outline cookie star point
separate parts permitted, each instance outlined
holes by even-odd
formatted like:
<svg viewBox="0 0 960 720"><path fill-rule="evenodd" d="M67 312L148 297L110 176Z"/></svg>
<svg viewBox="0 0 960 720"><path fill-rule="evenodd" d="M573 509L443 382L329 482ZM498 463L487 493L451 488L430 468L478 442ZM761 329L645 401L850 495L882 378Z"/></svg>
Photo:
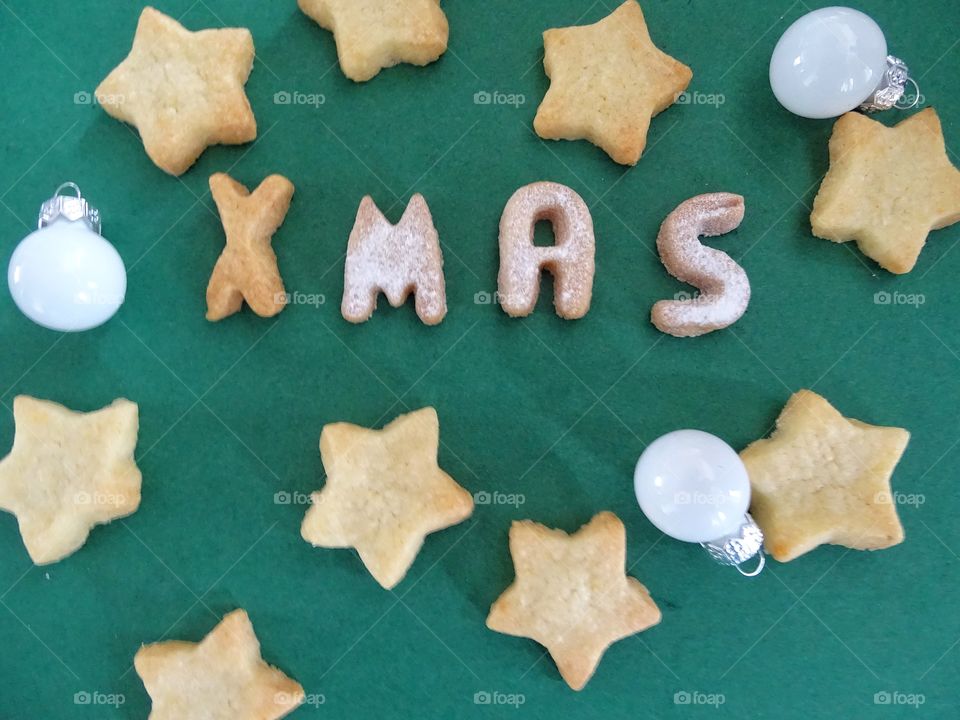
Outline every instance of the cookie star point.
<svg viewBox="0 0 960 720"><path fill-rule="evenodd" d="M674 103L693 78L690 68L660 50L651 40L641 7L636 0L627 0L613 12L593 25L550 29L544 33L544 66L551 83L533 121L536 133L543 139L587 140L603 149L616 163L635 166L644 151L650 119Z"/></svg>
<svg viewBox="0 0 960 720"><path fill-rule="evenodd" d="M913 269L931 231L960 222L960 173L948 156L940 121L934 109L928 108L891 127L858 113L847 113L836 122L829 144L830 168L815 199L811 220L813 235L838 243L856 241L860 250L890 272L903 275Z"/></svg>
<svg viewBox="0 0 960 720"><path fill-rule="evenodd" d="M150 720L278 720L291 712L305 700L303 687L279 670L267 664L261 657L260 646L247 613L241 609L230 613L200 642L168 641L142 646L135 656L134 666L152 700Z"/></svg>
<svg viewBox="0 0 960 720"><path fill-rule="evenodd" d="M529 520L514 522L510 529L509 543L516 574L515 582L492 604L486 626L497 632L533 639L548 649L567 685L576 690L582 689L593 674L605 651L613 642L647 629L660 621L662 615L646 589L639 581L625 574L626 539L624 525L614 513L602 512L572 535Z"/></svg>
<svg viewBox="0 0 960 720"><path fill-rule="evenodd" d="M801 390L792 396L778 418L775 431L769 438L757 440L740 453L751 481L752 493L751 513L764 533L766 549L778 561L787 562L823 544L836 544L860 550L884 549L902 542L904 536L891 491L890 479L909 441L909 433L902 428L876 426L842 416L826 399L809 390Z"/></svg>
<svg viewBox="0 0 960 720"><path fill-rule="evenodd" d="M252 34L245 28L207 29L192 33L171 17L147 6L141 14L130 53L99 85L95 93L99 103L109 115L137 127L147 153L153 162L167 173L178 176L190 168L208 146L218 144L242 144L256 139L257 126L244 87L252 68L254 53Z"/></svg>
<svg viewBox="0 0 960 720"><path fill-rule="evenodd" d="M226 236L226 244L213 270L206 293L208 321L218 321L239 311L245 301L260 317L271 317L279 313L286 305L287 297L271 242L273 236L285 219L295 190L293 184L281 175L269 175L252 194L243 185L224 173L216 173L209 180L211 191L219 212Z"/></svg>
<svg viewBox="0 0 960 720"><path fill-rule="evenodd" d="M439 424L436 411L429 407L399 417L380 430L373 430L346 423L327 424L321 434L320 451L327 478L324 488L313 496L314 500L304 519L301 530L302 537L315 546L331 548L354 547L371 574L383 587L390 589L401 581L413 563L427 535L463 521L473 513L473 497L438 466Z"/></svg>
<svg viewBox="0 0 960 720"><path fill-rule="evenodd" d="M82 547L93 527L132 514L140 504L141 474L133 458L138 432L138 406L123 398L102 409L87 413L75 412L59 404L26 396L17 396L14 401L15 436L12 450L0 463L0 508L16 515L25 547L34 563L40 565L57 562Z"/></svg>
<svg viewBox="0 0 960 720"><path fill-rule="evenodd" d="M424 66L435 61L446 51L449 32L448 22L438 0L298 0L300 9L321 26L334 34L340 66L345 76L356 82L364 82L373 78L383 69L402 63Z"/></svg>

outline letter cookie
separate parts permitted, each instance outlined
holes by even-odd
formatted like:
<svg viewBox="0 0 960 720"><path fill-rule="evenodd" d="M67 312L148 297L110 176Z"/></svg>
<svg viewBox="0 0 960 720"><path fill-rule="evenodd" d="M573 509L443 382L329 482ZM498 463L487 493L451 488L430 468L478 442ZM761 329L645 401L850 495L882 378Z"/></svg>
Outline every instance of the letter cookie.
<svg viewBox="0 0 960 720"><path fill-rule="evenodd" d="M718 236L735 230L742 221L745 209L743 196L727 193L713 193L693 197L676 208L662 224L657 241L658 250L663 263L670 274L700 290L700 295L690 300L661 300L654 305L651 315L652 322L660 331L679 337L694 337L732 325L745 313L751 294L749 280L743 269L724 252L702 245L698 236Z"/></svg>
<svg viewBox="0 0 960 720"><path fill-rule="evenodd" d="M442 255L438 236L425 198L419 193L412 197L399 223L395 226L389 223L369 195L363 198L349 239L345 267L344 290L341 309L343 317L350 322L361 323L369 319L376 309L378 293L382 291L393 307L401 307L411 292L415 295L416 313L426 325L436 325L442 321L447 311Z"/></svg>
<svg viewBox="0 0 960 720"><path fill-rule="evenodd" d="M505 312L512 317L524 317L533 312L539 295L541 270L545 269L553 274L555 281L555 308L558 315L566 319L578 319L586 314L590 306L594 273L595 240L592 219L588 208L580 196L569 187L551 182L537 182L518 189L507 203L500 222L500 268L498 280L499 300ZM536 222L547 219L553 226L556 242L553 247L540 247L533 245Z"/></svg>
<svg viewBox="0 0 960 720"><path fill-rule="evenodd" d="M207 320L218 321L240 310L244 300L260 317L270 317L279 313L286 304L285 289L278 269L276 256L271 247L271 238L285 218L294 192L294 185L282 175L270 175L251 195L247 189L224 173L212 175L209 182L213 197L217 205L226 235L226 246L216 264L207 288Z"/></svg>

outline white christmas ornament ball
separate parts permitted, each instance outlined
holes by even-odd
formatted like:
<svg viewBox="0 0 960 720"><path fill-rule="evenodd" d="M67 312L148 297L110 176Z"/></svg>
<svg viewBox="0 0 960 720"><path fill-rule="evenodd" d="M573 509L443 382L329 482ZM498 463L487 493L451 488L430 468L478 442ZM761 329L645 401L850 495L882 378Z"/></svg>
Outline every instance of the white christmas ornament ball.
<svg viewBox="0 0 960 720"><path fill-rule="evenodd" d="M776 46L770 64L770 82L775 96L784 107L802 117L820 119L836 117L857 108L877 90L887 69L887 43L883 32L874 20L862 12L846 7L828 7L811 12L801 17L788 28Z"/></svg>
<svg viewBox="0 0 960 720"><path fill-rule="evenodd" d="M711 542L736 531L743 523L750 501L750 486L746 468L735 451L720 438L702 431L686 429L668 433L650 444L641 456L636 466L634 480L636 497L643 512L656 527L673 538L688 542Z"/></svg>

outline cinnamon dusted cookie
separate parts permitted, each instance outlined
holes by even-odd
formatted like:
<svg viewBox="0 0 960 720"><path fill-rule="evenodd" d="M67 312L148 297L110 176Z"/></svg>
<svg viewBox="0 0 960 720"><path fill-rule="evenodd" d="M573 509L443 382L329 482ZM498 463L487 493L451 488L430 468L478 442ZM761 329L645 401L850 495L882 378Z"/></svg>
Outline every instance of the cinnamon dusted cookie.
<svg viewBox="0 0 960 720"><path fill-rule="evenodd" d="M417 192L411 199L399 223L393 225L385 217L369 195L362 199L348 243L344 275L344 289L341 307L342 316L351 323L366 322L376 309L378 296L383 291L392 307L400 307L410 294L414 294L417 315L425 325L436 325L442 321L447 311L442 255L438 234L425 198Z"/></svg>
<svg viewBox="0 0 960 720"><path fill-rule="evenodd" d="M595 238L591 214L584 200L569 187L553 182L535 182L517 190L508 202L501 217L499 238L500 266L498 277L498 298L505 312L513 317L523 317L533 312L539 295L541 272L546 269L554 275L555 294L554 303L557 314L566 319L582 318L590 308L595 267ZM555 245L550 247L537 247L534 242L536 224L542 220L550 221L555 235Z"/></svg>
<svg viewBox="0 0 960 720"><path fill-rule="evenodd" d="M653 305L651 321L660 331L679 337L694 337L733 325L745 312L750 299L751 291L749 280L743 268L724 252L703 245L698 238L702 235L710 237L725 234L737 228L743 220L745 209L743 197L729 193L710 193L689 199L676 208L662 224L657 241L658 252L665 267L675 277L698 288L701 294L689 299L662 300Z"/></svg>

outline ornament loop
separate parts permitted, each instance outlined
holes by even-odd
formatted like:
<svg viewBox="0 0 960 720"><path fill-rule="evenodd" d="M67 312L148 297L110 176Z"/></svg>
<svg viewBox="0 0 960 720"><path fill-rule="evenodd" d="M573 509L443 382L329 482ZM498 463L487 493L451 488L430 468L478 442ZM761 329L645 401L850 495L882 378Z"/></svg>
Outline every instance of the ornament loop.
<svg viewBox="0 0 960 720"><path fill-rule="evenodd" d="M101 222L99 210L89 205L82 195L79 187L76 183L69 181L60 185L56 190L53 196L42 204L38 219L38 229L41 229L62 217L71 221L84 220L94 232L101 235ZM72 189L77 195L66 195L61 193L66 189Z"/></svg>
<svg viewBox="0 0 960 720"><path fill-rule="evenodd" d="M914 91L913 98L913 102L906 106L896 105L897 109L904 110L909 110L917 107L920 103L922 98L918 84L913 78L908 76L906 81L913 86Z"/></svg>
<svg viewBox="0 0 960 720"><path fill-rule="evenodd" d="M765 560L763 554L763 534L751 516L747 513L738 529L730 534L712 541L700 544L715 561L721 564L735 566L742 575L752 577L759 574L765 565ZM759 555L758 566L751 572L744 571L740 566L744 563Z"/></svg>
<svg viewBox="0 0 960 720"><path fill-rule="evenodd" d="M745 571L740 564L735 565L736 569L745 577L754 577L760 574L765 565L765 555L761 550L757 555L758 561L756 567L751 571Z"/></svg>
<svg viewBox="0 0 960 720"><path fill-rule="evenodd" d="M877 89L858 107L862 112L871 113L883 111L897 106L903 95L907 83L911 82L917 90L916 101L911 107L919 103L919 88L910 76L908 66L900 59L892 55L887 55L887 68Z"/></svg>

